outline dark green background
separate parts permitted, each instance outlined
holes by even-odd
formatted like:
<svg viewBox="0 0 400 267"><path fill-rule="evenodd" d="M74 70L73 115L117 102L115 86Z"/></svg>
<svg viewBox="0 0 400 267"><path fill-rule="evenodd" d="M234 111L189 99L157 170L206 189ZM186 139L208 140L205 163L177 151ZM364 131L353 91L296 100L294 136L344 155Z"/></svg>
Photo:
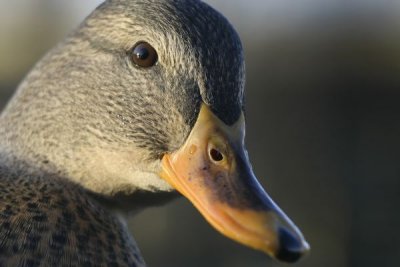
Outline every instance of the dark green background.
<svg viewBox="0 0 400 267"><path fill-rule="evenodd" d="M269 193L304 232L312 248L310 255L295 266L336 267L371 266L397 266L400 253L400 169L399 164L400 148L400 4L377 1L325 1L319 0L219 1L209 1L229 18L242 36L245 49L247 68L247 145L255 172ZM241 246L225 238L212 229L186 200L182 199L162 207L150 209L138 214L131 222L132 230L149 265L155 267L218 266L279 266L264 255ZM78 1L64 2L53 0L19 1L0 2L0 102L2 107L24 75L43 54L67 33L98 0L87 1L82 10Z"/></svg>

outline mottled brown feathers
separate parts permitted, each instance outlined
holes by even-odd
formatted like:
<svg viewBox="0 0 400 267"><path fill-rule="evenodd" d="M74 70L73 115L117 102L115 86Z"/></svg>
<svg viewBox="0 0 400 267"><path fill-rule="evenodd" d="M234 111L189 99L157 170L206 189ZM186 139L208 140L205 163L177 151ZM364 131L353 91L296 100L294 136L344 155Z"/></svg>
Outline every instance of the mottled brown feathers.
<svg viewBox="0 0 400 267"><path fill-rule="evenodd" d="M44 175L30 174L13 170L15 174L11 176L9 168L0 167L0 266L144 266L143 261L135 244L127 229L117 216L106 210L91 198L79 187L58 176L49 174Z"/></svg>

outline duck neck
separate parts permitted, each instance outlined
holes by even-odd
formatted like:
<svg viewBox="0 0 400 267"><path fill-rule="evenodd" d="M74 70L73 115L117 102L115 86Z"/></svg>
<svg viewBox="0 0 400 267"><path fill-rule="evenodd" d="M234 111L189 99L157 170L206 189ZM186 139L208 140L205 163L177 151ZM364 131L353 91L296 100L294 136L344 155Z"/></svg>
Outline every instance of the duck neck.
<svg viewBox="0 0 400 267"><path fill-rule="evenodd" d="M56 123L49 124L39 117L28 116L18 110L17 96L3 113L0 118L0 158L1 164L11 166L20 166L26 172L37 175L48 173L56 174L61 177L81 186L101 203L114 210L119 209L126 211L137 210L145 206L161 204L171 198L169 192L173 190L165 181L159 178L157 174L160 167L159 161L149 160L141 150L133 144L129 145L105 142L88 133L84 127L80 130L75 130L75 126L68 127L69 122L67 119L62 127Z"/></svg>

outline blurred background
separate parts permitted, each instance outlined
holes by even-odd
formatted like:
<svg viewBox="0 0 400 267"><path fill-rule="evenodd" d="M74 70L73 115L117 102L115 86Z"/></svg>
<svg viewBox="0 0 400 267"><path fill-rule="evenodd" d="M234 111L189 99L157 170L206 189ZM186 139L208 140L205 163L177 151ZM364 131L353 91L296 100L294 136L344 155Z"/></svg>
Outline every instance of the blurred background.
<svg viewBox="0 0 400 267"><path fill-rule="evenodd" d="M400 1L346 0L257 0L239 1L208 0L207 2L223 13L237 29L244 44L247 67L247 144L255 172L266 189L270 194L302 230L312 247L311 253L302 261L292 266L344 267L349 266L399 266L400 246L400 168L398 163L400 148ZM180 199L162 207L149 209L141 213L130 222L132 230L149 266L160 267L284 266L269 259L261 253L250 250L227 239L213 230L186 200ZM0 107L4 106L19 82L39 58L82 21L102 0L21 0L9 1L1 0L0 5Z"/></svg>

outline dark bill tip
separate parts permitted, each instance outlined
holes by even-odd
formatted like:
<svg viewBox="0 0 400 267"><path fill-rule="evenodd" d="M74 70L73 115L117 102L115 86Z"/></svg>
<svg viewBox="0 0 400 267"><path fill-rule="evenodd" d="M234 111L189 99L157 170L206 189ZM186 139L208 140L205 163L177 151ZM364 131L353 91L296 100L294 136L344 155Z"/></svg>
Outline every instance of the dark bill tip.
<svg viewBox="0 0 400 267"><path fill-rule="evenodd" d="M302 240L300 240L292 235L289 231L284 228L279 228L279 248L276 255L276 258L281 261L291 263L298 261L301 257L309 251L309 245Z"/></svg>

